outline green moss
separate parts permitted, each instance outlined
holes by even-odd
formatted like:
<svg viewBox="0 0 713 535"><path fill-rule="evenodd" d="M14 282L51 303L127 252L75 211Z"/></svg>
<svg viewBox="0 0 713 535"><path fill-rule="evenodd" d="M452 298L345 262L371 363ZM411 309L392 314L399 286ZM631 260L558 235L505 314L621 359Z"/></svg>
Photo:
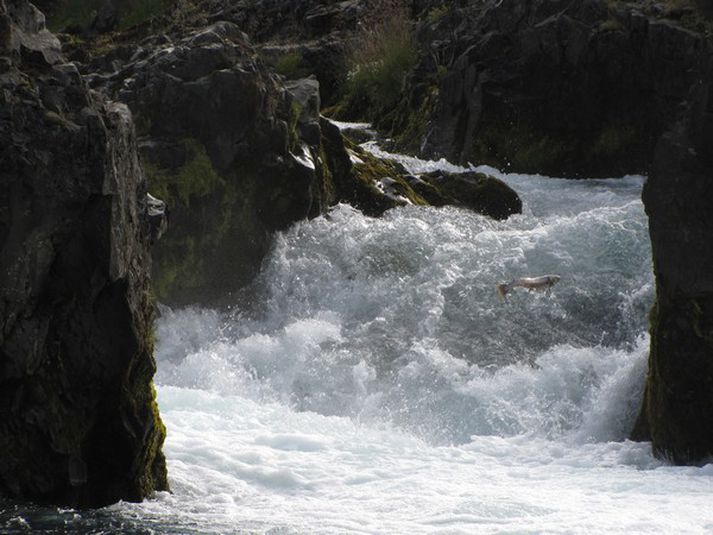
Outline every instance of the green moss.
<svg viewBox="0 0 713 535"><path fill-rule="evenodd" d="M615 31L619 31L624 29L623 25L616 19L609 19L599 24L599 31L602 32Z"/></svg>
<svg viewBox="0 0 713 535"><path fill-rule="evenodd" d="M152 122L151 118L146 115L148 114L140 114L138 113L133 115L136 133L138 137L147 136L149 135L152 129Z"/></svg>
<svg viewBox="0 0 713 535"><path fill-rule="evenodd" d="M426 15L426 19L427 23L432 25L436 24L454 11L454 6L449 3L445 3L445 4L431 8Z"/></svg>
<svg viewBox="0 0 713 535"><path fill-rule="evenodd" d="M144 295L143 309L145 313L138 316L139 322L137 331L143 333L139 349L140 356L133 362L128 374L128 380L124 391L125 395L122 412L130 414L133 419L145 422L147 431L143 439L139 455L134 461L132 468L136 471L133 480L136 487L136 494L142 499L159 490L169 490L165 458L162 448L166 435L166 428L160 416L155 387L153 382L156 366L153 356L155 347L155 305L153 293L148 290Z"/></svg>
<svg viewBox="0 0 713 535"><path fill-rule="evenodd" d="M555 167L569 154L574 150L572 141L558 138L537 132L524 125L510 125L499 124L495 125L487 125L475 136L473 160L504 169L510 168L515 171L545 172Z"/></svg>
<svg viewBox="0 0 713 535"><path fill-rule="evenodd" d="M710 347L710 353L713 357L713 318L707 316L703 305L696 299L691 299L688 303L688 308L687 315L694 333L700 340Z"/></svg>
<svg viewBox="0 0 713 535"><path fill-rule="evenodd" d="M558 176L577 177L613 176L644 171L649 138L635 126L621 123L605 124L593 132L579 135L566 132L541 131L529 124L497 123L492 119L485 118L473 140L472 153L467 153L468 160L490 165L502 169L517 172L533 172Z"/></svg>
<svg viewBox="0 0 713 535"><path fill-rule="evenodd" d="M169 232L157 243L153 274L153 286L157 296L164 300L180 288L198 288L206 284L210 266L206 264L209 251L219 247L230 226L234 201L237 195L234 187L215 170L203 144L195 139L183 139L181 143L185 152L185 164L175 170L161 169L151 162L146 162L144 166L148 179L150 192L167 203L170 215Z"/></svg>
<svg viewBox="0 0 713 535"><path fill-rule="evenodd" d="M293 100L290 106L290 110L288 120L288 145L290 150L294 150L300 140L298 129L299 120L302 112L302 107L296 100Z"/></svg>
<svg viewBox="0 0 713 535"><path fill-rule="evenodd" d="M363 163L356 163L352 165L351 175L354 180L354 186L351 198L344 199L354 204L368 215L379 215L388 209L398 206L399 202L384 194L377 184L382 180L387 178L393 181L390 187L397 194L405 198L414 205L430 205L427 201L410 186L403 176L405 171L394 162L377 158L358 147L347 141L347 146Z"/></svg>
<svg viewBox="0 0 713 535"><path fill-rule="evenodd" d="M303 78L309 75L309 71L304 64L304 60L302 54L298 51L291 51L279 57L275 62L274 68L277 73L288 79L296 79Z"/></svg>
<svg viewBox="0 0 713 535"><path fill-rule="evenodd" d="M418 109L411 110L406 102L397 110L392 127L398 134L395 135L395 142L400 149L407 152L417 153L420 149L422 141L425 137L430 120L435 107L438 103L439 91L437 86L433 86L424 99Z"/></svg>
<svg viewBox="0 0 713 535"><path fill-rule="evenodd" d="M683 297L663 302L660 295L650 313L651 346L649 360L649 369L641 412L631 437L635 439L650 439L655 454L677 464L687 464L696 463L713 455L713 433L707 424L713 417L713 342L713 297L706 295L693 298Z"/></svg>
<svg viewBox="0 0 713 535"><path fill-rule="evenodd" d="M149 162L145 166L151 190L158 196L169 204L169 207L179 204L189 208L194 199L207 196L225 187L225 181L215 170L203 144L196 139L188 138L181 141L186 154L186 164L174 171L162 170Z"/></svg>
<svg viewBox="0 0 713 535"><path fill-rule="evenodd" d="M635 128L629 125L610 125L603 129L593 144L592 151L595 155L599 155L605 157L609 157L627 151L636 140L637 136L637 132Z"/></svg>
<svg viewBox="0 0 713 535"><path fill-rule="evenodd" d="M121 13L119 24L119 29L122 30L141 24L165 12L174 0L134 0L127 3L127 5Z"/></svg>
<svg viewBox="0 0 713 535"><path fill-rule="evenodd" d="M320 182L321 186L321 205L314 210L311 216L316 216L325 211L328 207L336 202L337 196L337 188L335 182L334 173L329 164L330 159L328 157L325 144L321 143L319 148L318 161L318 173L321 178Z"/></svg>

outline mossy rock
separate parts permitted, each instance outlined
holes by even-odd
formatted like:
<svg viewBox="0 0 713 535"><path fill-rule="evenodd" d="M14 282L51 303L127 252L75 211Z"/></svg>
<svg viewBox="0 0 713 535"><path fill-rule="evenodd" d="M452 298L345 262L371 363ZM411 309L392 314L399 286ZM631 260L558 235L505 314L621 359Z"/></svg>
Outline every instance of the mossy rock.
<svg viewBox="0 0 713 535"><path fill-rule="evenodd" d="M378 216L389 209L410 204L424 206L429 204L427 200L413 189L406 178L407 173L404 168L395 162L378 158L350 141L344 137L346 150L352 163L346 186L342 191L342 200L355 206L367 215Z"/></svg>
<svg viewBox="0 0 713 535"><path fill-rule="evenodd" d="M424 98L416 109L412 109L412 104L406 99L398 106L390 116L379 123L393 132L395 144L400 150L410 153L418 153L421 148L422 141L426 135L434 109L438 101L439 91L436 84L428 87Z"/></svg>
<svg viewBox="0 0 713 535"><path fill-rule="evenodd" d="M466 207L476 212L499 220L503 220L514 214L521 213L522 209L522 203L517 193L501 180L486 174L473 172L454 174L438 171L423 174L418 177L424 184L416 189L432 204L437 206L448 204Z"/></svg>
<svg viewBox="0 0 713 535"><path fill-rule="evenodd" d="M246 234L254 232L260 235L252 238L259 243L264 234L252 220L236 221L241 211L254 195L253 177L241 172L232 177L223 176L214 167L203 144L195 139L186 138L176 143L168 143L159 150L153 145L144 149L145 168L151 191L167 203L169 212L169 232L155 245L153 268L153 286L158 299L169 302L190 302L215 285L214 279L222 271L225 263L236 262L236 273L239 263L235 258L217 260L216 251L228 252L233 249L230 237L238 224ZM165 158L181 164L172 168L166 163L153 159L167 153L171 154Z"/></svg>

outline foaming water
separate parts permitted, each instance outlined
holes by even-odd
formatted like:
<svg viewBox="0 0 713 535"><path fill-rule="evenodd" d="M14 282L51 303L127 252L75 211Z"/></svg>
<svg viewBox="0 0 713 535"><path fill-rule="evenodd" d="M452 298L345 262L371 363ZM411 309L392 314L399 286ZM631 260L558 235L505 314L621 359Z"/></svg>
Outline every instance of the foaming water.
<svg viewBox="0 0 713 535"><path fill-rule="evenodd" d="M329 215L297 225L280 236L251 294L258 296L255 306L240 305L218 322L214 313L191 311L167 312L159 328L159 383L247 396L254 400L281 402L296 410L390 424L408 430L432 444L467 444L473 435L589 436L581 429L591 410L607 411L597 401L600 390L617 377L617 395L604 398L619 400L623 422L597 430L592 438L624 439L637 407L643 377L645 313L651 301L651 270L645 218L638 197L642 179L619 182L575 183L532 177L506 177L527 196L540 199L535 207L548 213L538 217L528 204L525 213L500 223L462 209L409 207L390 211L381 219L368 218L346 206L338 206ZM496 283L516 276L557 272L563 279L548 295L516 292L503 302L495 291ZM209 332L211 341L185 355L179 347L191 347ZM555 211L564 197L566 209Z"/></svg>
<svg viewBox="0 0 713 535"><path fill-rule="evenodd" d="M649 445L627 441L641 398L648 346L646 315L654 296L646 218L640 200L642 177L588 181L570 181L520 175L502 175L491 169L475 168L496 174L518 191L524 202L523 213L500 223L463 209L404 207L373 220L342 204L323 217L300 223L279 235L257 281L228 311L163 309L157 330L157 392L168 435L165 447L173 494L163 493L141 504L118 504L95 513L59 512L50 516L67 531L89 532L115 526L128 533L372 533L704 533L713 529L713 511L709 506L713 466L674 468L651 457ZM516 290L503 302L494 285L516 277L557 272L562 280L546 294ZM397 156L412 173L441 167L458 173L466 168ZM10 517L3 525L42 524L26 513Z"/></svg>

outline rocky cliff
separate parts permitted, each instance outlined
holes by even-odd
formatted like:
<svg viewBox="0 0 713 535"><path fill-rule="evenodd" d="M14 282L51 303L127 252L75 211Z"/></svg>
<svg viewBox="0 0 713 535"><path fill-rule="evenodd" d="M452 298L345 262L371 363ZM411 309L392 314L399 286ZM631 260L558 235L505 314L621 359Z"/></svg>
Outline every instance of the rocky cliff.
<svg viewBox="0 0 713 535"><path fill-rule="evenodd" d="M142 157L152 191L169 203L172 230L154 249L154 287L160 299L173 304L221 302L253 279L271 244L273 233L301 219L317 216L337 202L349 202L372 216L405 202L429 204L427 197L416 192L401 169L370 156L344 139L337 128L321 117L321 86L314 77L289 81L271 71L250 39L235 23L223 20L203 26L204 21L226 16L252 27L246 6L226 6L210 15L197 16L189 23L175 16L166 19L161 33L144 35L145 27L113 35L111 44L97 39L73 48L71 54L92 87L128 105L136 118ZM449 195L439 197L437 202L463 204L501 218L520 210L516 193L494 179L477 181L477 193L462 202Z"/></svg>
<svg viewBox="0 0 713 535"><path fill-rule="evenodd" d="M160 449L166 432L159 416L151 380L155 369L152 334L153 306L149 286L149 244L151 233L146 201L146 183L139 161L131 114L125 105L110 102L91 93L74 65L64 62L57 39L45 29L43 15L25 0L0 0L0 291L0 496L79 506L99 506L120 500L140 500L153 491L167 488L165 461Z"/></svg>
<svg viewBox="0 0 713 535"><path fill-rule="evenodd" d="M318 84L305 80L291 92L261 61L246 35L230 22L218 22L196 30L179 28L174 34L150 37L140 45L132 41L92 58L82 68L92 86L127 104L135 115L139 131L141 151L152 190L170 204L172 232L154 248L155 286L160 298L177 302L214 301L247 283L254 276L269 246L272 233L299 219L319 214L333 201L325 171L319 160L320 137Z"/></svg>
<svg viewBox="0 0 713 535"><path fill-rule="evenodd" d="M711 27L690 2L633 2L598 0L554 1L489 0L461 2L421 2L422 14L418 32L420 60L407 84L408 97L403 100L399 110L386 117L381 125L396 134L401 146L428 156L444 156L453 161L487 163L503 169L571 177L617 176L648 171L657 140L675 117L678 104L684 100L697 75L695 71Z"/></svg>
<svg viewBox="0 0 713 535"><path fill-rule="evenodd" d="M643 198L649 221L656 281L656 303L651 313L651 349L644 403L633 437L640 439L650 439L657 454L679 463L696 463L713 458L713 297L713 225L710 220L713 213L713 54L709 54L707 68L702 69L703 76L692 88L689 97L674 126L663 135L657 145L651 173L643 191Z"/></svg>

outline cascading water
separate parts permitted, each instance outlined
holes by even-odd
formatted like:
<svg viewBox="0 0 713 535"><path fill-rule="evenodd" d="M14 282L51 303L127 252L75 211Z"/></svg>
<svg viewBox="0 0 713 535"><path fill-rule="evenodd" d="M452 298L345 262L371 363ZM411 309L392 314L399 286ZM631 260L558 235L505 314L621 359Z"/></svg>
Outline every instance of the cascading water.
<svg viewBox="0 0 713 535"><path fill-rule="evenodd" d="M162 414L168 428L166 451L173 491L141 504L119 504L91 514L57 513L67 530L117 529L138 533L702 533L713 529L713 510L709 506L713 464L698 468L671 467L650 457L649 445L625 441L638 409L647 364L646 314L654 296L646 218L639 198L643 178L577 181L497 174L520 193L525 212L501 223L459 208L403 207L374 220L342 204L323 217L300 223L280 235L255 284L236 297L230 312L194 309L164 310L157 329L157 387ZM547 294L516 289L504 302L496 293L495 284L518 276L558 273L562 280ZM459 171L451 164L398 157L413 173L436 167ZM8 529L31 523L32 515L17 515L4 522Z"/></svg>

